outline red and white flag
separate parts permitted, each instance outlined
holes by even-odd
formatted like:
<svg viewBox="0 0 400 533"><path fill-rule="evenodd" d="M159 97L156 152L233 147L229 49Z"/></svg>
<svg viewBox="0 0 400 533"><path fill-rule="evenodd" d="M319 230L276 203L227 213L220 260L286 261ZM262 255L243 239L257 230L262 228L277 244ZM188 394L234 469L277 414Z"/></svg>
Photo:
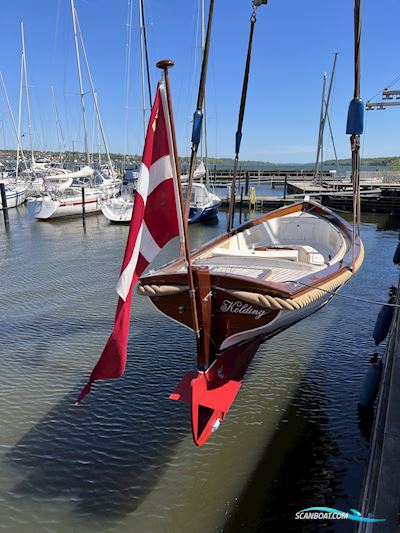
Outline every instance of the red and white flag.
<svg viewBox="0 0 400 533"><path fill-rule="evenodd" d="M77 404L89 393L92 383L98 379L117 378L123 374L126 364L132 291L140 276L162 248L173 238L180 235L183 240L183 227L171 131L165 87L161 81L157 91L148 126L130 226L120 277L116 289L119 297L113 330L97 364L92 372L88 382L81 392L76 402Z"/></svg>

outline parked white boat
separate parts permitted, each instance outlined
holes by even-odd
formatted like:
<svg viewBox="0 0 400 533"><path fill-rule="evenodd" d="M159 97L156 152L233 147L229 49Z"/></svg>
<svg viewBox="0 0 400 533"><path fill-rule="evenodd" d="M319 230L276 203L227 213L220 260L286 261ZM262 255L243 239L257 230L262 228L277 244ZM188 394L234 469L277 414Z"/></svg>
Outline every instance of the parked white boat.
<svg viewBox="0 0 400 533"><path fill-rule="evenodd" d="M122 196L114 197L107 200L101 202L101 210L103 214L106 218L112 222L129 223L132 217L133 208L134 202L133 195L130 200Z"/></svg>
<svg viewBox="0 0 400 533"><path fill-rule="evenodd" d="M45 220L69 216L73 216L82 215L83 207L82 194L78 194L74 191L70 189L68 194L64 194L58 198L55 196L45 196L36 200L34 210L34 215L37 220ZM84 204L85 210L85 214L89 214L97 212L100 210L99 201L102 195L102 191L99 189L85 189L85 200Z"/></svg>
<svg viewBox="0 0 400 533"><path fill-rule="evenodd" d="M129 175L124 175L123 184L120 194L100 201L101 211L106 218L112 222L126 223L130 222L132 215L134 202L134 198L138 173L133 171L129 171Z"/></svg>
<svg viewBox="0 0 400 533"><path fill-rule="evenodd" d="M10 182L5 182L5 189L7 205L8 208L13 208L18 206L25 202L28 192L28 187L25 183L21 182L21 183L14 184ZM0 198L0 210L4 209Z"/></svg>

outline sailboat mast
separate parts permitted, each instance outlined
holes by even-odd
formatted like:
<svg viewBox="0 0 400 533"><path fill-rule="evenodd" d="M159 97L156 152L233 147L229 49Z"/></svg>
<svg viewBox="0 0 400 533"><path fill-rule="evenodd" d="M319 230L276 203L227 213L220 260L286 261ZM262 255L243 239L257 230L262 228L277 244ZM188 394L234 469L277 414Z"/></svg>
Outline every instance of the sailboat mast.
<svg viewBox="0 0 400 533"><path fill-rule="evenodd" d="M144 63L144 47L143 24L143 17L142 4L141 0L138 0L139 8L139 20L140 42L140 46L141 68L141 86L142 108L143 129L144 139L146 136L146 114L145 93L145 77L144 68L145 70Z"/></svg>
<svg viewBox="0 0 400 533"><path fill-rule="evenodd" d="M208 154L207 126L207 117L206 94L206 88L205 86L204 91L203 107L204 123L203 138L204 150L204 161L206 174L205 177L205 181L207 188L209 185L209 177ZM202 57L204 57L205 49L205 9L204 0L201 0L201 18L202 22L201 29L201 39Z"/></svg>
<svg viewBox="0 0 400 533"><path fill-rule="evenodd" d="M79 83L82 114L83 127L84 131L84 148L86 155L87 164L89 167L91 163L90 158L88 142L88 138L87 123L85 106L83 85L81 69L79 49L77 32L76 13L74 2L74 0L71 0L71 7L73 26L74 38L76 57L78 76Z"/></svg>
<svg viewBox="0 0 400 533"><path fill-rule="evenodd" d="M140 0L141 11L140 12L142 24L143 32L144 50L145 54L146 68L147 79L148 89L148 93L150 108L152 107L152 99L151 80L149 64L148 46L147 41L147 36L146 23L144 7L144 0Z"/></svg>
<svg viewBox="0 0 400 533"><path fill-rule="evenodd" d="M55 97L54 87L52 85L51 88L53 104L53 107L55 115L56 123L57 134L59 142L60 160L61 162L62 158L62 154L63 150L65 153L65 140L62 129Z"/></svg>
<svg viewBox="0 0 400 533"><path fill-rule="evenodd" d="M80 41L84 59L88 78L91 89L97 118L100 129L101 134L103 143L106 153L108 163L112 177L114 178L114 169L112 163L104 130L103 126L100 112L97 99L97 94L95 90L88 61L81 30L76 12L75 11L75 16L76 22L79 32Z"/></svg>
<svg viewBox="0 0 400 533"><path fill-rule="evenodd" d="M0 72L0 76L1 82L3 89L7 105L10 115L13 126L14 132L17 140L17 144L19 147L19 149L25 165L25 169L26 167L27 169L26 160L21 144L21 141L19 136L18 135L17 127L15 121L7 91L3 76L1 70Z"/></svg>
<svg viewBox="0 0 400 533"><path fill-rule="evenodd" d="M191 194L197 153L201 138L203 115L203 107L205 90L206 78L208 66L208 58L210 43L212 23L214 7L214 0L210 0L209 12L205 45L202 61L202 66L198 94L197 104L193 119L191 155L190 161L186 203L185 206L185 215L184 219L187 224L189 218Z"/></svg>
<svg viewBox="0 0 400 533"><path fill-rule="evenodd" d="M123 162L123 174L125 174L127 157L128 153L128 129L129 107L130 83L131 54L132 32L133 8L133 0L128 0L127 19L126 49L126 57L125 74L126 78L125 93L125 116L124 118L125 122L124 126L125 134L125 150Z"/></svg>
<svg viewBox="0 0 400 533"><path fill-rule="evenodd" d="M320 131L319 146L319 150L317 154L317 158L315 170L316 174L317 170L319 160L320 150L322 153L323 140L323 136L326 122L327 118L328 110L330 103L331 96L337 61L338 53L335 53L334 57L332 70L330 80L325 108L322 120ZM320 179L322 182L322 164L323 158L321 155L321 174Z"/></svg>
<svg viewBox="0 0 400 533"><path fill-rule="evenodd" d="M24 34L24 26L21 20L21 29L22 47L23 67L25 82L26 100L27 106L28 128L30 144L32 164L33 165L35 161L34 159L33 142L32 136L31 115L29 95L28 81L26 61L25 45Z"/></svg>
<svg viewBox="0 0 400 533"><path fill-rule="evenodd" d="M317 179L319 161L320 157L321 147L323 135L323 120L325 101L326 84L327 80L327 75L324 71L323 80L323 84L321 102L320 116L320 120L318 136L317 150L317 154L314 172L314 179Z"/></svg>
<svg viewBox="0 0 400 533"><path fill-rule="evenodd" d="M21 126L22 104L23 82L23 49L21 52L20 79L19 95L18 116L18 124L17 139L21 139ZM17 145L16 169L16 179L18 178L19 168L20 145L20 142L18 142Z"/></svg>

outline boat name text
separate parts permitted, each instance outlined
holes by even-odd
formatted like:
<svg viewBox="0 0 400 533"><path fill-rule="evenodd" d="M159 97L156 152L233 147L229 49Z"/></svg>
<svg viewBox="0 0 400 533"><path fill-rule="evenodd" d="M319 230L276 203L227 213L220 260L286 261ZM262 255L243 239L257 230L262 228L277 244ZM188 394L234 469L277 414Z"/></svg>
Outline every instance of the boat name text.
<svg viewBox="0 0 400 533"><path fill-rule="evenodd" d="M238 301L233 302L229 300L224 300L223 304L220 306L220 310L223 312L239 313L240 314L252 315L255 317L255 321L259 319L268 312L264 310L259 310L253 307L252 305Z"/></svg>

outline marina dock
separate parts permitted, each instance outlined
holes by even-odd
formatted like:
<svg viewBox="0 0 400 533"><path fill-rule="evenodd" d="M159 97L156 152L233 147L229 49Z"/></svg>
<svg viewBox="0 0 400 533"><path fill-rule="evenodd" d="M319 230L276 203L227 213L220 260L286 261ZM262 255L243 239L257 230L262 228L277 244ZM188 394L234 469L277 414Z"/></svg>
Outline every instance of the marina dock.
<svg viewBox="0 0 400 533"><path fill-rule="evenodd" d="M377 531L384 533L392 533L399 530L400 502L400 415L398 407L400 396L400 311L397 307L394 313L390 338L386 352L378 404L372 434L368 464L360 501L360 511L364 517L384 518L386 522L378 523L360 523L356 533L369 533ZM397 303L400 304L400 291L397 295Z"/></svg>
<svg viewBox="0 0 400 533"><path fill-rule="evenodd" d="M249 175L247 183L243 176L237 187L236 202L237 207L241 202L241 193L243 194L242 198L243 208L251 204L258 208L277 208L303 198L307 195L320 202L327 207L342 211L353 211L352 187L350 180L322 180L320 184L316 183L310 173L303 173L299 170L293 171L289 180L283 176L283 169L280 174L273 175L266 171L245 171ZM382 213L394 215L400 215L400 182L394 181L379 183L365 181L361 183L361 211L367 213ZM219 193L222 199L222 205L227 206L229 202L229 184L228 180L229 170L222 172L214 185L218 188L226 188L226 193ZM277 187L284 187L281 194L264 194L269 192L266 188L271 189ZM255 203L251 201L250 187L256 190ZM248 185L249 194L245 194Z"/></svg>

